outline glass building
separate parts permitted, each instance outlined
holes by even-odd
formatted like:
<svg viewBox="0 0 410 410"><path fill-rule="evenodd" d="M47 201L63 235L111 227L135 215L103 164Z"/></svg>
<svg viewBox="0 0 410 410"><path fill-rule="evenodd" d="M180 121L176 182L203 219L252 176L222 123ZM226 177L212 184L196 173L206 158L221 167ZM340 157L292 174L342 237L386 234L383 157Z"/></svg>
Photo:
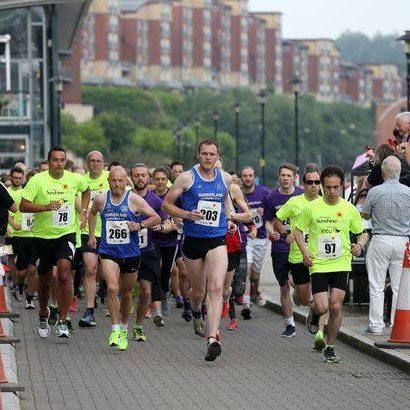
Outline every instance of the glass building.
<svg viewBox="0 0 410 410"><path fill-rule="evenodd" d="M69 49L87 11L90 0L1 0L0 5L0 167L2 171L10 168L19 160L30 166L36 165L45 158L50 146L59 144L59 122L60 100L62 88L62 77L60 73L59 54Z"/></svg>

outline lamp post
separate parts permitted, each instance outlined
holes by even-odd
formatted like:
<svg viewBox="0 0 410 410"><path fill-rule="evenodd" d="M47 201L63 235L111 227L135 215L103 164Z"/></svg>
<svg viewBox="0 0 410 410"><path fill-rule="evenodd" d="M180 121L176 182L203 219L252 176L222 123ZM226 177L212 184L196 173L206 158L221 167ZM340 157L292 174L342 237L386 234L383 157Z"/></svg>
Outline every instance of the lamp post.
<svg viewBox="0 0 410 410"><path fill-rule="evenodd" d="M259 162L261 174L261 182L264 186L266 182L266 171L265 148L265 108L267 93L265 89L261 89L258 94L259 100L261 107L261 122L260 126L261 132L260 140L261 146L261 157Z"/></svg>
<svg viewBox="0 0 410 410"><path fill-rule="evenodd" d="M236 144L235 159L235 169L238 173L239 169L239 120L240 108L240 104L239 102L235 102L234 106L235 118L235 140Z"/></svg>
<svg viewBox="0 0 410 410"><path fill-rule="evenodd" d="M214 110L212 113L213 122L214 126L214 140L217 141L218 141L218 126L219 116L219 112L218 110Z"/></svg>
<svg viewBox="0 0 410 410"><path fill-rule="evenodd" d="M404 41L404 48L406 56L407 62L407 75L406 79L407 87L407 111L410 111L410 30L406 30L404 35L398 38L397 40L402 41Z"/></svg>
<svg viewBox="0 0 410 410"><path fill-rule="evenodd" d="M299 117L298 119L299 113L299 102L300 84L303 82L295 75L291 81L293 93L294 93L294 110L295 118L294 116L295 134L295 164L297 168L298 170L299 168L299 122L298 124Z"/></svg>

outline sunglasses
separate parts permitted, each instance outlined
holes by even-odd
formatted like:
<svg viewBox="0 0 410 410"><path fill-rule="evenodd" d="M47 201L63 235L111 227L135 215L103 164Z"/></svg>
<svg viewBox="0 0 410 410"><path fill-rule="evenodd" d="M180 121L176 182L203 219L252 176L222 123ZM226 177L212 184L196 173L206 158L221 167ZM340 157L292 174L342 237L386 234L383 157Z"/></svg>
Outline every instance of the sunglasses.
<svg viewBox="0 0 410 410"><path fill-rule="evenodd" d="M308 180L304 181L305 184L310 185L320 185L321 181L320 183L320 180Z"/></svg>

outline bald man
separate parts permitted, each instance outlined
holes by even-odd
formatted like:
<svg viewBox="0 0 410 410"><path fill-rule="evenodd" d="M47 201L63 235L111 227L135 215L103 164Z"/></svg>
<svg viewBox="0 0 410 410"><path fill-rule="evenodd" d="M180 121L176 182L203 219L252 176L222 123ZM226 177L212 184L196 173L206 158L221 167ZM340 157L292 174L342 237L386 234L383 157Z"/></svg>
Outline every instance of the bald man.
<svg viewBox="0 0 410 410"><path fill-rule="evenodd" d="M94 315L97 275L99 267L99 260L97 250L88 246L89 236L88 226L81 232L81 239L82 245L81 249L83 257L85 271L84 278L84 288L87 307L85 312L79 322L79 327L92 327L96 326ZM101 193L105 192L109 189L108 178L109 172L104 169L104 159L102 153L98 151L90 151L86 158L86 162L89 172L83 176L84 180L90 188L91 196L90 207L86 215L89 214L94 198ZM95 231L94 234L97 241L97 248L101 235L101 219L97 215Z"/></svg>
<svg viewBox="0 0 410 410"><path fill-rule="evenodd" d="M95 231L98 213L100 213L102 225L101 236L98 251L101 261L103 276L107 284L108 298L108 306L112 328L108 346L115 346L120 350L126 350L128 346L128 319L131 305L132 291L135 283L140 262L140 252L138 232L142 229L158 225L161 221L156 212L149 206L145 200L138 195L126 189L128 180L126 171L121 167L114 167L109 174L109 190L96 196L93 202L89 218L89 240L88 244L92 249L97 249L97 241L95 235ZM140 214L145 215L144 221L140 223ZM121 295L121 303L118 299Z"/></svg>

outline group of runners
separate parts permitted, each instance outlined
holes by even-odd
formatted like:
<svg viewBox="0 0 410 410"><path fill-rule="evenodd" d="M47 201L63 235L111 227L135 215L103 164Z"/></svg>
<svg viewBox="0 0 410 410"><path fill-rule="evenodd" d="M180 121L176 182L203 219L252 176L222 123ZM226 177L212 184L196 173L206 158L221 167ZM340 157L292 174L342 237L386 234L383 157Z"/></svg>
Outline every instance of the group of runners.
<svg viewBox="0 0 410 410"><path fill-rule="evenodd" d="M74 328L68 312L76 309L76 298L81 281L84 289L86 309L79 322L79 327L95 327L96 295L105 293L112 327L107 344L120 350L128 349L128 326L130 315L135 316L132 339L142 342L148 340L143 321L152 315L156 326L163 327L170 308L171 293L184 321L192 321L194 334L207 339L206 361L214 361L221 353L220 319L229 316L228 330L238 329L236 306L240 305L243 320L251 319L252 302L262 306L267 302L259 289L260 274L270 238L273 271L279 283L285 324L281 337L293 337L296 333L292 303L310 306L308 329L315 334L314 349L323 351L326 362L341 361L333 348L341 322L341 309L353 255L360 255L367 239L363 232L362 218L356 208L341 197L344 177L341 168L331 165L322 170L310 163L301 177L304 189L295 186L298 171L294 165L286 163L280 166L278 173L279 187L272 191L255 183L255 171L248 165L238 172L224 172L217 142L205 139L198 146L196 165L186 172L180 161L151 170L143 163L137 163L127 170L118 163L111 163L107 170L101 152L93 151L86 156L87 173L81 168L75 168L62 147L51 148L42 170L26 172L15 166L10 172L11 185L8 190L17 207L17 212L10 212L7 240L13 250L9 260L16 293L25 286L25 308L35 309L33 298L37 291L39 307L38 333L41 338L49 337L53 325L58 337L69 338ZM351 234L359 236L352 243ZM325 322L327 326L326 339L324 335Z"/></svg>

